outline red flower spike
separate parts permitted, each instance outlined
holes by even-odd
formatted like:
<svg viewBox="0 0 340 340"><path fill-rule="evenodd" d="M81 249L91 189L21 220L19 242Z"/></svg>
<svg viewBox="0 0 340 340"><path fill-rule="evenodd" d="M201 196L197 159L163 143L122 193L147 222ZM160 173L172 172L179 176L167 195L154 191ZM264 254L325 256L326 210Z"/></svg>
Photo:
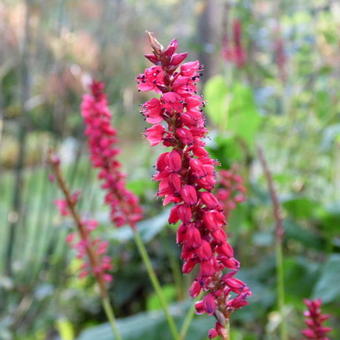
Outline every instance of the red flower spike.
<svg viewBox="0 0 340 340"><path fill-rule="evenodd" d="M197 93L197 85L200 77L201 67L198 60L181 64L188 53L175 53L178 41L172 41L166 49L152 37L151 42L154 57L146 57L159 67L156 74L153 67L146 69L144 73L137 77L138 86L140 90L160 93L160 108L151 106L149 100L142 110L148 122L156 117L152 127L148 129L146 135L153 146L160 143L172 149L160 155L157 161L154 179L159 182L158 196L163 197L163 205L174 202L169 218L169 223L182 222L177 231L177 243L182 247L183 273L189 273L197 266L196 276L189 292L192 297L198 296L202 291L205 295L202 301L196 302L195 307L198 314L206 313L213 315L217 321L215 328L209 331L210 338L225 334L225 323L234 311L247 304L247 297L251 295L249 288L242 282L233 277L240 266L229 243L224 228L226 221L223 211L224 204L212 193L216 182L215 175L215 167L219 163L210 158L205 146L206 129L202 111L203 99ZM158 117L160 111L164 125L159 125ZM224 278L225 271L230 273ZM243 200L238 196L237 202Z"/></svg>
<svg viewBox="0 0 340 340"><path fill-rule="evenodd" d="M305 318L305 324L309 327L301 332L307 339L318 340L329 340L327 335L332 329L328 327L324 327L322 324L330 317L330 315L321 313L321 309L322 301L321 299L309 300L305 299L304 302L308 309L308 310L304 312Z"/></svg>
<svg viewBox="0 0 340 340"><path fill-rule="evenodd" d="M116 146L117 142L116 131L111 125L112 114L109 110L106 94L103 92L104 88L104 84L99 82L93 81L90 87L92 93L84 95L81 107L82 114L86 128L85 133L88 139L88 146L91 156L92 165L100 170L98 178L102 180L102 188L106 190L105 202L110 208L110 216L112 223L119 227L127 224L134 228L137 222L142 219L143 213L136 196L131 192L126 189L125 180L125 176L121 171L121 166L116 157L120 150ZM157 108L157 100L151 100L142 107L149 120L155 121L158 113ZM161 68L158 68L158 74L163 72ZM158 135L154 131L153 135Z"/></svg>

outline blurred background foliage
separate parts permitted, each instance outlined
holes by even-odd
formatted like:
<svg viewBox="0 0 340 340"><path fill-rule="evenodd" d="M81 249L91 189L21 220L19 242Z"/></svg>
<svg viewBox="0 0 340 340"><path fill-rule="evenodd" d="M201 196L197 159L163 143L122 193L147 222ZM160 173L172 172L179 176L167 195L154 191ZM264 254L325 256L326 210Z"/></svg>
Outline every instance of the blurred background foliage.
<svg viewBox="0 0 340 340"><path fill-rule="evenodd" d="M325 310L333 315L330 323L334 329L331 339L340 338L340 131L340 81L340 3L335 0L185 0L71 0L3 0L0 4L0 322L0 340L72 340L113 339L91 279L81 281L77 279L77 261L63 240L73 224L57 215L52 201L61 195L48 179L49 171L44 164L48 147L58 147L63 161L65 174L73 189L81 189L81 209L84 215L97 217L101 224L100 233L110 241L110 252L114 259L114 281L109 289L125 339L169 339L167 327L127 228L116 230L109 223L107 210L102 203L102 194L88 161L79 104L89 78L94 77L105 82L114 118L112 123L118 128L122 152L120 157L128 174L129 188L140 196L147 217L139 226L179 325L189 304L186 291L191 279L180 274L179 249L175 243L174 227L167 227L167 212L155 198L156 186L151 180L152 164L161 149L151 150L141 135L145 126L138 107L148 96L137 93L134 78L148 65L142 56L149 50L144 34L145 30L153 31L164 44L175 36L180 42L181 50L189 51L192 59L199 58L205 67L203 89L210 133L208 145L213 156L227 169L236 165L248 188L247 201L239 206L230 216L229 231L243 268L239 275L248 282L254 293L250 305L233 315L232 340L278 339L279 317L276 306L274 246L274 223L270 198L256 152L256 145L262 145L272 172L284 213L284 258L286 290L286 319L291 340L300 338L299 332L303 327L302 298L321 297L325 303ZM198 315L191 326L188 339L203 339L213 320Z"/></svg>

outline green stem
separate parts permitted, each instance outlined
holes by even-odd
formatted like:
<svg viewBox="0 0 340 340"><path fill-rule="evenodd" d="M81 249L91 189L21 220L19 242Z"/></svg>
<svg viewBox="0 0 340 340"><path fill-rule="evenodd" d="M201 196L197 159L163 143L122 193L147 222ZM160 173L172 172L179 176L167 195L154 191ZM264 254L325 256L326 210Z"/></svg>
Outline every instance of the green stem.
<svg viewBox="0 0 340 340"><path fill-rule="evenodd" d="M118 327L116 321L114 314L113 309L108 298L109 297L102 297L102 304L109 322L110 324L115 337L115 340L122 340L122 337Z"/></svg>
<svg viewBox="0 0 340 340"><path fill-rule="evenodd" d="M195 309L194 304L192 304L185 316L180 332L180 340L184 340L185 339L191 323L193 319L195 311Z"/></svg>
<svg viewBox="0 0 340 340"><path fill-rule="evenodd" d="M177 299L180 301L184 299L184 292L183 288L181 272L179 268L178 263L176 259L172 254L169 254L169 261L171 269L175 284L177 293Z"/></svg>
<svg viewBox="0 0 340 340"><path fill-rule="evenodd" d="M281 340L288 340L287 332L284 314L285 293L284 280L283 253L282 245L284 236L284 227L282 213L279 198L275 189L273 180L271 172L267 164L262 148L259 145L258 149L258 153L259 159L263 169L264 174L266 178L269 191L273 207L273 213L275 220L275 239L276 261L277 289L278 307L281 319L280 322L280 336Z"/></svg>
<svg viewBox="0 0 340 340"><path fill-rule="evenodd" d="M166 234L162 233L163 239L163 243L165 247L166 252L169 259L169 262L170 266L173 276L175 284L177 295L177 299L180 301L184 300L185 294L183 286L183 276L181 275L181 271L178 262L177 258L173 253L169 245L168 239L166 238Z"/></svg>
<svg viewBox="0 0 340 340"><path fill-rule="evenodd" d="M278 303L278 307L280 315L281 320L280 325L280 336L281 340L288 340L287 332L284 313L285 294L284 283L284 278L283 257L282 242L278 239L276 242L276 262L277 272L276 270L277 278L277 285Z"/></svg>
<svg viewBox="0 0 340 340"><path fill-rule="evenodd" d="M231 340L230 331L230 321L231 320L227 319L225 327L226 328L227 336L227 340Z"/></svg>
<svg viewBox="0 0 340 340"><path fill-rule="evenodd" d="M168 306L163 294L160 284L152 266L151 261L149 257L139 232L137 229L134 229L134 237L136 244L141 256L147 271L152 284L155 291L157 295L166 318L171 332L174 340L180 340L176 325L169 311Z"/></svg>

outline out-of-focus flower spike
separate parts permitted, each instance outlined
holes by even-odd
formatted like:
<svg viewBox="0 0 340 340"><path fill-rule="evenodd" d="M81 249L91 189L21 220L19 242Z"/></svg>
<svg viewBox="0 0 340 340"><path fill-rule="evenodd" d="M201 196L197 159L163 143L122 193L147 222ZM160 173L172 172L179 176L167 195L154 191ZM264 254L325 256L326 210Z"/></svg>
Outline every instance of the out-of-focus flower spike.
<svg viewBox="0 0 340 340"><path fill-rule="evenodd" d="M84 95L81 107L82 114L86 128L85 133L88 139L88 146L91 156L92 165L100 170L97 177L103 182L102 187L106 190L105 203L111 208L110 217L112 222L118 227L125 225L129 225L134 228L137 222L142 219L143 215L142 209L136 196L126 188L125 179L126 175L121 172L121 165L116 158L120 151L117 147L117 132L111 125L112 115L108 107L107 97L104 91L104 84L93 80L90 86L90 94ZM153 122L157 121L157 107L151 102L142 109L147 111L149 121Z"/></svg>
<svg viewBox="0 0 340 340"><path fill-rule="evenodd" d="M318 340L330 340L327 335L332 329L329 327L323 327L323 323L331 316L327 314L322 314L321 310L322 300L320 299L311 300L305 299L304 302L307 307L307 311L304 312L305 318L305 323L308 328L301 331L302 335L307 339Z"/></svg>

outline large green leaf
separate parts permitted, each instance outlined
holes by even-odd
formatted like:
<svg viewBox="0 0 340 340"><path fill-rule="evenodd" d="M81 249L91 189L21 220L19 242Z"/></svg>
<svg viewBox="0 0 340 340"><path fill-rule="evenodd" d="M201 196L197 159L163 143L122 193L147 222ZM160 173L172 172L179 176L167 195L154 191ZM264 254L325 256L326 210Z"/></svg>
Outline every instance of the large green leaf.
<svg viewBox="0 0 340 340"><path fill-rule="evenodd" d="M326 234L331 238L335 236L339 235L340 217L340 202L333 202L332 204L325 207L320 212L318 216L320 223L321 228L324 234Z"/></svg>
<svg viewBox="0 0 340 340"><path fill-rule="evenodd" d="M292 240L292 241L301 243L304 247L311 248L322 250L326 246L325 239L321 238L320 236L313 232L309 229L297 223L291 219L285 219L284 223L285 231L285 236L287 240Z"/></svg>
<svg viewBox="0 0 340 340"><path fill-rule="evenodd" d="M211 120L219 129L223 131L227 129L234 135L243 139L248 143L252 142L257 131L258 131L262 118L258 112L252 90L248 87L240 83L235 83L231 86L228 86L222 76L215 76L207 82L204 93L207 101L207 106L206 110Z"/></svg>
<svg viewBox="0 0 340 340"><path fill-rule="evenodd" d="M324 265L322 271L321 275L314 289L313 294L313 298L322 298L325 303L334 302L340 302L340 284L339 286L340 278L340 254L332 254L328 259Z"/></svg>
<svg viewBox="0 0 340 340"><path fill-rule="evenodd" d="M301 256L285 256L284 261L284 266L285 286L286 296L287 302L295 303L298 307L300 305L303 298L309 297L313 289L315 283L314 281L317 276L320 267L319 263L317 263L306 258Z"/></svg>
<svg viewBox="0 0 340 340"><path fill-rule="evenodd" d="M151 312L144 312L133 316L118 320L117 323L125 340L138 340L142 339L155 340L170 340L171 336L164 315L161 311L153 311ZM186 340L201 340L206 339L208 329L212 327L214 323L211 317L199 316L191 324ZM115 340L110 327L107 323L102 325L90 328L81 333L78 340L91 340L95 339L106 340ZM186 311L191 302L185 302L171 306L171 313L175 318L176 322L180 326Z"/></svg>
<svg viewBox="0 0 340 340"><path fill-rule="evenodd" d="M307 197L295 197L287 199L283 203L283 205L292 216L296 218L310 218L316 215L318 209L320 205L318 202L311 199Z"/></svg>
<svg viewBox="0 0 340 340"><path fill-rule="evenodd" d="M229 110L230 110L229 116L229 120L228 129L232 131L235 135L241 137L250 144L253 140L255 135L259 128L262 118L258 112L256 106L252 91L249 87L247 87L240 83L236 83L232 89L232 97Z"/></svg>
<svg viewBox="0 0 340 340"><path fill-rule="evenodd" d="M213 77L209 79L205 86L204 93L205 98L207 103L206 111L214 124L224 130L227 128L228 121L229 103L230 99L228 91L230 91L227 86L226 82L222 76L218 75Z"/></svg>

